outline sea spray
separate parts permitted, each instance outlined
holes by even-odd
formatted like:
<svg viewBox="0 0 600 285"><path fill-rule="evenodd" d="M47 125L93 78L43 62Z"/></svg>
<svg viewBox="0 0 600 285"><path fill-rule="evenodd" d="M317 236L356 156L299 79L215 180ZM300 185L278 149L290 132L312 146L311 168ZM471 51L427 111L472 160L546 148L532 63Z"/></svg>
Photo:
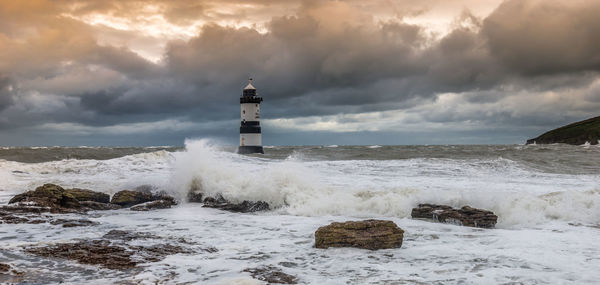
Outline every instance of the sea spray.
<svg viewBox="0 0 600 285"><path fill-rule="evenodd" d="M502 158L486 160L414 159L398 161L330 161L304 161L297 151L284 160L271 160L258 157L244 156L222 151L208 141L187 141L185 151L175 154L174 170L171 182L182 198L191 188L208 196L223 195L226 199L236 202L246 200L267 202L278 212L295 215L311 216L332 215L349 215L359 217L385 216L408 217L412 208L421 203L432 203L445 204L457 207L468 205L492 210L500 216L498 227L518 227L538 224L553 220L574 221L591 224L600 220L600 211L593 205L600 205L598 190L578 191L574 188L555 192L557 181L567 184L568 177L564 175L537 173L522 167L513 161ZM533 177L547 176L551 183L531 183Z"/></svg>

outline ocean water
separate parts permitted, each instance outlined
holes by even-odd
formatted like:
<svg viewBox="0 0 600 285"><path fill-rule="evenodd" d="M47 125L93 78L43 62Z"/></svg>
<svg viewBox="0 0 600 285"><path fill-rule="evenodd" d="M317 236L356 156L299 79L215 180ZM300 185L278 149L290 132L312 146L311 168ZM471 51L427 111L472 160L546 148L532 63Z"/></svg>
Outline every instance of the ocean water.
<svg viewBox="0 0 600 285"><path fill-rule="evenodd" d="M48 224L0 225L0 262L7 262L26 272L24 282L34 283L101 284L130 282L138 284L264 284L242 271L247 268L272 266L297 277L300 284L597 284L600 275L600 146L538 145L424 146L351 146L265 147L265 155L244 156L233 153L233 148L216 146L205 140L187 141L184 148L165 147L145 148L0 148L0 203L5 204L14 195L47 183L70 187L86 188L111 194L142 185L151 185L182 199L191 188L209 195L221 194L231 201L266 200L274 209L265 213L237 214L201 207L201 204L183 203L170 209L139 213L128 210L90 212L86 218L100 223L93 227L64 228ZM162 239L143 242L174 243L182 238L192 244L197 253L172 255L159 262L145 263L138 270L124 271L104 269L67 260L41 258L23 253L23 246L41 245L99 237L113 229L150 233ZM349 248L317 249L313 247L315 230L334 221L360 220L370 218L392 220L405 231L403 248L374 251ZM460 207L465 205L492 210L500 217L496 229L479 229L410 219L410 211L420 203L437 203ZM201 248L216 248L217 252L206 252Z"/></svg>

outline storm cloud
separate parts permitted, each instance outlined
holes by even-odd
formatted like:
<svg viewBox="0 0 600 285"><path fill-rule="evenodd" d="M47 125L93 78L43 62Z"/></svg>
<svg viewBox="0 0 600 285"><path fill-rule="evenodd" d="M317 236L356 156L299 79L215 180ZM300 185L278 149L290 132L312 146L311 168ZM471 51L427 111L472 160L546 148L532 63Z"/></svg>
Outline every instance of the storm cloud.
<svg viewBox="0 0 600 285"><path fill-rule="evenodd" d="M600 104L600 20L593 12L600 10L599 1L512 1L496 2L490 12L482 15L468 9L456 11L443 33L409 19L428 13L428 6L411 5L410 1L377 1L370 5L357 1L250 1L243 7L236 1L102 1L41 1L0 3L0 129L25 139L41 130L53 130L65 136L65 142L85 135L110 136L146 133L162 129L140 144L159 144L194 136L215 136L234 142L240 90L247 78L252 76L265 102L263 113L266 129L270 126L274 143L287 144L286 136L293 132L315 132L326 141L336 137L327 133L345 133L352 138L360 137L361 132L380 134L383 143L427 143L419 140L401 141L402 136L412 132L440 134L441 127L450 144L458 135L470 131L474 143L495 141L489 135L490 129L498 129L496 142L517 142L555 125L596 115ZM2 135L0 144L15 142ZM178 127L161 128L168 123Z"/></svg>

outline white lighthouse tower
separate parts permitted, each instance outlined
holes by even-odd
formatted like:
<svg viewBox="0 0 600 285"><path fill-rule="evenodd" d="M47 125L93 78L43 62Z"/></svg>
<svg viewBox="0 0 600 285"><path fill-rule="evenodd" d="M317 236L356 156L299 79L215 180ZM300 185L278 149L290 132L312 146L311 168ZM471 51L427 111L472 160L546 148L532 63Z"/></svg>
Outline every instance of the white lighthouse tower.
<svg viewBox="0 0 600 285"><path fill-rule="evenodd" d="M252 84L252 79L250 78L247 86L243 90L242 96L240 97L241 111L240 141L240 145L237 152L241 154L260 153L264 153L262 145L261 129L260 124L260 104L263 100L262 98L257 96L256 88Z"/></svg>

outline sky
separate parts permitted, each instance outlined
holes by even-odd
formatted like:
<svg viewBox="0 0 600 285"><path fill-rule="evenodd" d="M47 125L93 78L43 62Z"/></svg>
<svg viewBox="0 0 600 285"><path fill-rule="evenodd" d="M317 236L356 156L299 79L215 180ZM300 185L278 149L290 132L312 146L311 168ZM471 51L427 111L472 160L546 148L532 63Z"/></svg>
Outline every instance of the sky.
<svg viewBox="0 0 600 285"><path fill-rule="evenodd" d="M561 125L600 115L600 0L505 0L414 0L334 1L254 0L194 1L172 0L34 0L22 1L0 0L0 146L64 145L68 146L183 145L185 138L209 138L224 144L234 145L239 142L239 97L250 76L264 101L260 107L264 145L302 145L507 144L520 143Z"/></svg>

